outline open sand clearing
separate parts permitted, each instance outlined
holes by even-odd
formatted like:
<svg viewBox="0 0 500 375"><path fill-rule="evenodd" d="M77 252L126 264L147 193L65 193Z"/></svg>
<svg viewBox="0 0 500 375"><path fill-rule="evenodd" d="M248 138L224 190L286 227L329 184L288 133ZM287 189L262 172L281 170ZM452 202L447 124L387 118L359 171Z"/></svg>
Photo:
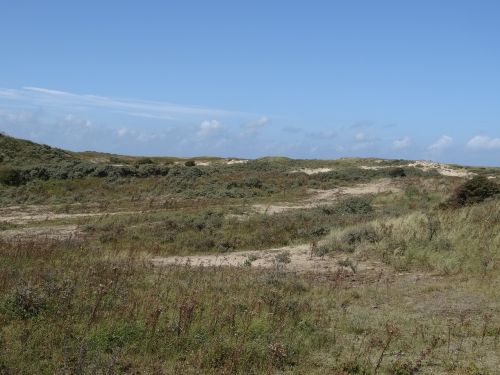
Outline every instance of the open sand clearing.
<svg viewBox="0 0 500 375"><path fill-rule="evenodd" d="M300 169L299 169L291 171L291 173L304 173L310 175L329 172L335 169L331 168L302 168Z"/></svg>
<svg viewBox="0 0 500 375"><path fill-rule="evenodd" d="M13 206L0 208L0 223L7 223L21 225L36 222L40 222L56 220L76 219L90 217L95 217L111 215L122 215L142 213L144 211L128 211L106 212L94 212L72 213L59 213L52 211L50 206L40 205L41 206L32 205L27 206Z"/></svg>
<svg viewBox="0 0 500 375"><path fill-rule="evenodd" d="M470 172L463 168L455 168L450 166L446 164L438 163L430 161L426 161L420 160L407 165L385 166L360 166L361 169L374 170L393 168L398 168L411 167L419 169L425 172L431 170L436 170L440 174L444 176L457 177L461 177L463 178L470 177L475 174Z"/></svg>
<svg viewBox="0 0 500 375"><path fill-rule="evenodd" d="M446 164L431 162L433 161L416 161L408 166L413 167L426 171L434 169L438 171L441 175L455 177L470 177L474 173L469 172L463 168L453 168Z"/></svg>
<svg viewBox="0 0 500 375"><path fill-rule="evenodd" d="M286 272L303 273L329 273L341 270L347 273L373 274L388 273L390 269L381 263L373 261L352 261L352 268L345 260L349 257L344 254L332 256L317 257L310 254L310 245L298 245L279 248L256 251L245 251L213 255L157 257L152 259L152 263L156 266L178 265L182 266L205 267L241 267L248 266L267 269L279 269Z"/></svg>
<svg viewBox="0 0 500 375"><path fill-rule="evenodd" d="M41 240L45 239L56 240L65 240L78 238L82 236L82 232L79 230L77 225L58 225L54 226L38 227L16 229L0 231L0 239L8 241L18 241Z"/></svg>
<svg viewBox="0 0 500 375"><path fill-rule="evenodd" d="M327 190L309 190L312 194L309 198L296 204L282 202L284 203L260 204L256 204L252 206L256 212L261 213L273 214L295 209L305 209L312 208L332 203L342 197L375 194L390 192L399 192L401 189L395 186L395 182L388 179L382 179L370 183L357 185L350 187L343 187Z"/></svg>

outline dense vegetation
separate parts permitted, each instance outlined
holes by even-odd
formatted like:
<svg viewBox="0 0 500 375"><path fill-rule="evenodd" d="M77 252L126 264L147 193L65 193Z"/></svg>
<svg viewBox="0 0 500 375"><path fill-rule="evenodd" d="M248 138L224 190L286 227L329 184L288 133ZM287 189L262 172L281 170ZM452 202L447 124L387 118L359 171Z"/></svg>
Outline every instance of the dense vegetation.
<svg viewBox="0 0 500 375"><path fill-rule="evenodd" d="M90 154L80 155L1 137L0 195L0 374L392 374L396 375L442 373L460 375L495 374L500 365L500 289L500 207L497 168L486 169L476 178L445 177L434 171L425 172L402 161L377 161L378 169L364 167L376 164L372 159L320 161L269 158L229 165L219 161L206 165L149 158L131 158L91 161ZM152 256L215 255L222 257L244 250L266 251L287 246L306 246L311 249L310 260L339 266L335 271L290 272L290 255L284 251L277 254L273 268L257 268L249 257L240 267L153 266ZM381 182L395 189L343 197L338 188L360 187ZM339 194L313 205L313 195L331 189ZM256 207L276 204L293 207L272 214ZM332 168L321 173L307 174L301 168ZM12 144L26 147L34 153L14 152ZM55 231L56 236L38 235L40 229ZM72 230L70 237L56 231Z"/></svg>

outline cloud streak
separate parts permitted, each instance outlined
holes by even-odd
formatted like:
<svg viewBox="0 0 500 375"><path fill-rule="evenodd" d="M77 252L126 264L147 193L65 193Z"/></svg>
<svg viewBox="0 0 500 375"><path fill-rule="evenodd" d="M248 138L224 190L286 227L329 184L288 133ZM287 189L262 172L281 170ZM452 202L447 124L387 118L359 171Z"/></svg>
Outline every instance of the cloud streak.
<svg viewBox="0 0 500 375"><path fill-rule="evenodd" d="M493 138L486 136L476 135L467 142L466 147L472 150L480 151L481 150L494 150L499 149L500 151L500 138Z"/></svg>
<svg viewBox="0 0 500 375"><path fill-rule="evenodd" d="M197 116L217 118L218 117L229 117L245 119L248 121L255 121L250 119L259 116L256 114L222 109L191 106L162 102L108 97L95 95L79 94L44 88L27 86L20 89L10 89L0 88L0 98L30 105L45 107L55 107L59 109L71 110L78 109L92 109L116 111L130 116L151 118L173 120L185 120L186 116Z"/></svg>
<svg viewBox="0 0 500 375"><path fill-rule="evenodd" d="M408 136L404 136L406 137L399 138L394 140L392 144L392 148L395 150L402 150L408 148L411 144L411 138Z"/></svg>
<svg viewBox="0 0 500 375"><path fill-rule="evenodd" d="M453 138L447 135L442 135L436 142L432 144L428 147L428 151L431 153L440 153L452 146L453 142Z"/></svg>

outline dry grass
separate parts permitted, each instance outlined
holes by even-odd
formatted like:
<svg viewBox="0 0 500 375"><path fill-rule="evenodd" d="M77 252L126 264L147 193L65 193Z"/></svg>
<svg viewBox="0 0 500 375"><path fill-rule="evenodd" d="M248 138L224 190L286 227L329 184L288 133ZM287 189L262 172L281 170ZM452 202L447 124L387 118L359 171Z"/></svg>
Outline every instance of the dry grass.
<svg viewBox="0 0 500 375"><path fill-rule="evenodd" d="M154 187L159 183L168 184L168 179L150 178L118 184L92 179L58 182L50 181L2 191L2 199L45 202L47 206L2 208L1 212L15 217L16 213L65 215L13 223L4 221L0 243L0 374L305 374L495 374L500 366L500 253L500 208L498 199L460 208L438 208L462 181L452 177L414 176L384 181L393 188L356 200L326 199L320 207L313 206L270 215L252 213L251 207L256 203L296 202L311 188L330 190L342 186L369 183L379 172L354 170L346 181L347 169L309 175L287 171L302 168L356 168L356 159L336 163L294 162L279 159L224 166L221 177L208 176L184 183L198 198L191 200L185 191L165 196L177 186ZM210 267L185 266L165 262L153 265L152 257L174 255L239 258L230 268L217 262ZM233 190L244 193L245 198L213 198L225 177ZM52 229L70 227L81 233L79 238L52 236ZM327 269L294 270L297 261L332 265ZM8 234L23 233L23 241L12 241ZM387 164L363 159L363 165ZM260 183L278 190L259 190ZM257 267L266 261L273 266L265 268ZM241 185L247 176L257 177ZM279 189L290 185L288 193ZM265 254L269 248L281 249ZM101 215L121 211L119 215Z"/></svg>

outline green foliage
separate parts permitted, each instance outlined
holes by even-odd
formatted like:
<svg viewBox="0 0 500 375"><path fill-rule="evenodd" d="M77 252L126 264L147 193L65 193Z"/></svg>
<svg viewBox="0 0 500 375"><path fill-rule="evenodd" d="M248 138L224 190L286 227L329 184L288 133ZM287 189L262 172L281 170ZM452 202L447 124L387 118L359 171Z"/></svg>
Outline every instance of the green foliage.
<svg viewBox="0 0 500 375"><path fill-rule="evenodd" d="M0 184L2 184L10 186L18 186L22 184L23 184L24 180L22 173L18 170L13 168L5 167L0 167Z"/></svg>
<svg viewBox="0 0 500 375"><path fill-rule="evenodd" d="M366 241L372 243L377 242L379 238L373 226L369 225L362 225L351 228L343 233L340 239L345 243L349 245L355 245L361 242Z"/></svg>
<svg viewBox="0 0 500 375"><path fill-rule="evenodd" d="M136 161L137 166L138 165L149 164L154 164L155 162L150 158L141 158Z"/></svg>
<svg viewBox="0 0 500 375"><path fill-rule="evenodd" d="M43 164L56 164L69 161L77 161L78 159L70 154L69 152L48 146L14 138L4 135L0 136L0 150L2 151L3 163L13 167L26 167Z"/></svg>
<svg viewBox="0 0 500 375"><path fill-rule="evenodd" d="M46 305L45 297L42 292L38 289L26 286L15 289L5 302L4 310L9 314L22 319L27 319L36 317L43 311Z"/></svg>
<svg viewBox="0 0 500 375"><path fill-rule="evenodd" d="M406 173L404 169L400 167L398 167L390 169L388 173L390 177L396 178L399 177L406 177Z"/></svg>
<svg viewBox="0 0 500 375"><path fill-rule="evenodd" d="M490 198L492 198L500 194L500 185L484 176L479 175L472 178L459 186L454 192L448 202L451 206L461 206L478 203Z"/></svg>
<svg viewBox="0 0 500 375"><path fill-rule="evenodd" d="M373 212L373 208L371 204L371 199L368 197L349 197L338 202L335 206L323 207L321 209L322 212L328 215L336 214L339 215L364 215L369 214Z"/></svg>

